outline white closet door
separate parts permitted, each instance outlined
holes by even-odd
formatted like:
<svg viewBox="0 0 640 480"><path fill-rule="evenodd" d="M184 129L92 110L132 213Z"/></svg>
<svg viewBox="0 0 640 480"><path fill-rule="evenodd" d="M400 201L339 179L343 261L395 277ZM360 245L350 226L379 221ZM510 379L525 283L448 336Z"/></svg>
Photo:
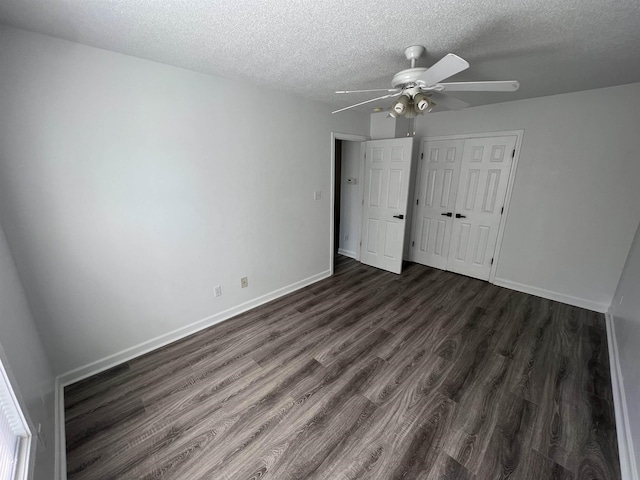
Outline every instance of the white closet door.
<svg viewBox="0 0 640 480"><path fill-rule="evenodd" d="M413 139L409 138L370 141L366 142L364 197L362 229L361 262L379 268L395 273L401 273L402 269L408 190Z"/></svg>
<svg viewBox="0 0 640 480"><path fill-rule="evenodd" d="M446 269L449 248L463 151L464 140L448 140L430 141L422 140L420 152L412 228L411 259L416 262L437 268Z"/></svg>
<svg viewBox="0 0 640 480"><path fill-rule="evenodd" d="M484 280L489 279L508 182L517 136L505 136L468 139L464 140L464 146L458 191L453 222L453 231L446 269L452 271Z"/></svg>

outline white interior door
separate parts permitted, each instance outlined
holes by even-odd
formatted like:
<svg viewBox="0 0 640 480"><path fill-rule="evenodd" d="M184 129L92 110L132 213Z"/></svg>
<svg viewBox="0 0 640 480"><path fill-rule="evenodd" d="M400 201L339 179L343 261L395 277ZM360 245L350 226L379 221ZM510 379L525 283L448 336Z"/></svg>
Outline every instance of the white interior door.
<svg viewBox="0 0 640 480"><path fill-rule="evenodd" d="M458 140L440 140L432 141L422 140L420 150L413 219L412 226L411 259L416 262L437 268L446 269L455 207L464 143L464 139Z"/></svg>
<svg viewBox="0 0 640 480"><path fill-rule="evenodd" d="M515 148L516 136L465 139L458 191L453 221L453 231L447 265L447 270L485 280L489 279L506 192Z"/></svg>
<svg viewBox="0 0 640 480"><path fill-rule="evenodd" d="M413 138L404 138L400 139L366 141L364 191L362 227L361 262L379 268L398 274L402 271L403 252L412 145Z"/></svg>

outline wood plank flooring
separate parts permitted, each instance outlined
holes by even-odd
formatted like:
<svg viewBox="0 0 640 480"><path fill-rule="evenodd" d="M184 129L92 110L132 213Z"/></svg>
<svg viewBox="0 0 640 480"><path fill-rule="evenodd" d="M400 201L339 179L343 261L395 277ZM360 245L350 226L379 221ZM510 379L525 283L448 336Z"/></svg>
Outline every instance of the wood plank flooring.
<svg viewBox="0 0 640 480"><path fill-rule="evenodd" d="M153 352L65 388L65 403L68 479L207 479L218 480L371 479L478 480L497 479L620 480L620 473L603 315L509 290L466 277L410 263L399 277L340 257L332 277Z"/></svg>

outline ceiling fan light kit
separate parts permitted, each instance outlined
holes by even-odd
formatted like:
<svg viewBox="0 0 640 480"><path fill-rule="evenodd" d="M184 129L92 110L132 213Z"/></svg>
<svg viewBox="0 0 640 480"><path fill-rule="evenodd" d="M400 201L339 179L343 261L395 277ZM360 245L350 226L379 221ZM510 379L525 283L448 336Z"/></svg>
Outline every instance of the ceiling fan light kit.
<svg viewBox="0 0 640 480"><path fill-rule="evenodd" d="M421 112L429 111L431 106L431 102L428 96L421 92L415 95L413 99L417 110Z"/></svg>
<svg viewBox="0 0 640 480"><path fill-rule="evenodd" d="M405 114L406 111L408 106L411 99L408 95L403 94L399 96L392 107L392 109L396 114L401 115Z"/></svg>
<svg viewBox="0 0 640 480"><path fill-rule="evenodd" d="M400 71L392 79L392 88L359 90L345 90L337 91L338 94L378 92L387 92L386 95L352 105L332 112L336 113L368 103L398 96L389 110L389 115L394 118L401 115L412 119L418 114L431 111L436 103L445 108L452 110L456 110L468 107L468 103L454 97L447 96L443 92L452 91L460 91L475 92L482 91L505 92L517 91L520 84L516 81L492 81L440 83L446 79L469 68L469 63L457 55L450 53L445 56L430 68L416 67L416 61L425 53L425 47L418 45L405 48L405 56L411 63L411 68Z"/></svg>

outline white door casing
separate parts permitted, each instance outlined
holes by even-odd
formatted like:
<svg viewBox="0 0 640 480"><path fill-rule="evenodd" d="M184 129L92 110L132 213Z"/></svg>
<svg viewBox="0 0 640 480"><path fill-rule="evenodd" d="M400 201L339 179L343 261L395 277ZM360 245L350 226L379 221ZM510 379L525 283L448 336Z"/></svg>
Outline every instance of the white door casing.
<svg viewBox="0 0 640 480"><path fill-rule="evenodd" d="M464 141L461 139L428 141L424 138L421 142L414 209L412 233L411 260L426 265L446 270L458 186Z"/></svg>
<svg viewBox="0 0 640 480"><path fill-rule="evenodd" d="M360 262L398 274L402 271L403 252L405 231L412 146L413 138L403 138L399 139L366 141L363 213L362 220L362 233L360 251Z"/></svg>
<svg viewBox="0 0 640 480"><path fill-rule="evenodd" d="M464 145L458 190L454 214L452 235L446 269L452 271L484 280L489 279L509 178L513 157L515 153L516 136L504 136L502 137L472 138L464 140Z"/></svg>

